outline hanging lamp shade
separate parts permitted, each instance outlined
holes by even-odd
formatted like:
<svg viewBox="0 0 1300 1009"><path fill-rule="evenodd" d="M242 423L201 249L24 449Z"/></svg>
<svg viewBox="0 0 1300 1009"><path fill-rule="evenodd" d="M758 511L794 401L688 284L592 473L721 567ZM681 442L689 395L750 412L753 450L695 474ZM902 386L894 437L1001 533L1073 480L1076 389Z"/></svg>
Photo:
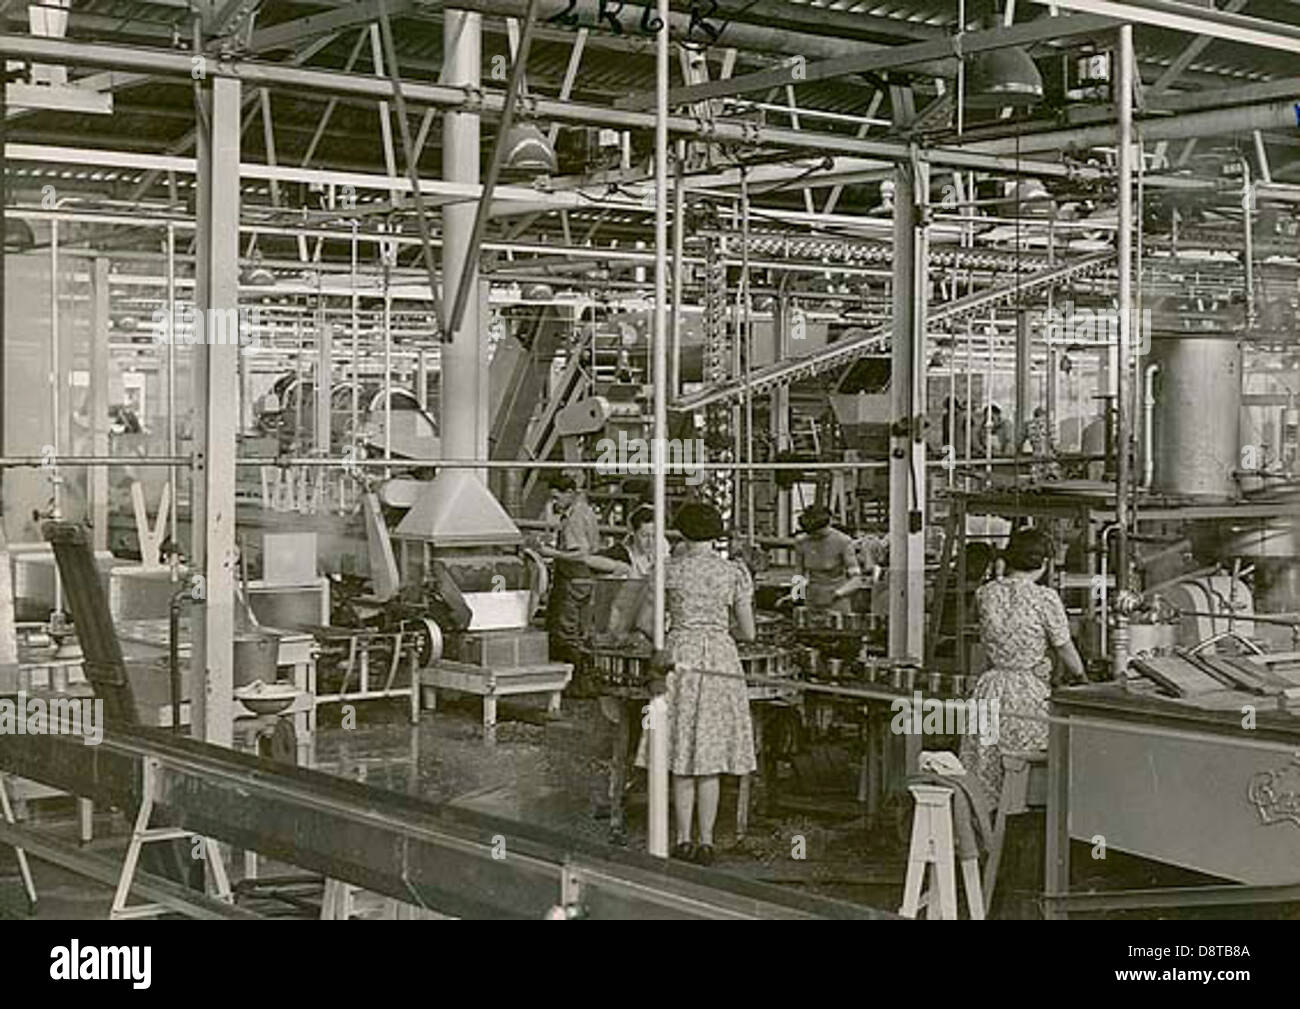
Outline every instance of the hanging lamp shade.
<svg viewBox="0 0 1300 1009"><path fill-rule="evenodd" d="M18 218L6 217L5 222L4 244L6 252L23 252L35 247L35 238L33 230L27 222Z"/></svg>
<svg viewBox="0 0 1300 1009"><path fill-rule="evenodd" d="M535 123L521 122L512 125L505 138L504 162L508 170L524 174L553 174L556 169L556 153L547 136Z"/></svg>
<svg viewBox="0 0 1300 1009"><path fill-rule="evenodd" d="M1036 104L1043 99L1044 91L1042 78L1032 58L1021 47L1008 47L979 52L967 63L965 75L965 105L977 109L998 109L1006 107L1024 107Z"/></svg>

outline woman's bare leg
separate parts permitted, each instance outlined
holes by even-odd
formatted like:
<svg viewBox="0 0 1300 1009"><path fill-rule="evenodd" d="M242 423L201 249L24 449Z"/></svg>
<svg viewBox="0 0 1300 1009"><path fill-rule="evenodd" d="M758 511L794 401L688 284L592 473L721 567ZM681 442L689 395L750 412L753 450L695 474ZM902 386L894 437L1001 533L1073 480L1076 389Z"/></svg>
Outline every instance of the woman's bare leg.
<svg viewBox="0 0 1300 1009"><path fill-rule="evenodd" d="M672 779L677 840L678 844L691 843L692 837L693 814L696 794L696 778L686 775L673 775Z"/></svg>
<svg viewBox="0 0 1300 1009"><path fill-rule="evenodd" d="M719 805L720 787L720 776L715 774L698 777L697 793L698 795L700 836L702 845L710 846L714 844L713 834Z"/></svg>

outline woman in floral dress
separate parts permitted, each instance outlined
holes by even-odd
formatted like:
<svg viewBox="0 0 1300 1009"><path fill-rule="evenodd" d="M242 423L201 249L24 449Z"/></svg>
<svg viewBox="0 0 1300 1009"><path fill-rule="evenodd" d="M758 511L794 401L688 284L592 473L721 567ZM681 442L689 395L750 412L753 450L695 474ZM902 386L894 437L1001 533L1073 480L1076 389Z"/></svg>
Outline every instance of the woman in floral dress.
<svg viewBox="0 0 1300 1009"><path fill-rule="evenodd" d="M676 525L687 544L665 564L666 604L669 625L663 659L670 672L656 688L666 691L668 714L668 755L676 822L674 857L711 865L714 855L714 827L718 810L721 774L748 775L757 768L746 682L730 624L734 615L737 637L750 642L755 638L752 579L744 566L721 557L712 544L724 535L721 517L714 507L703 504L686 504L679 513ZM698 804L700 845L697 850L692 843L693 812ZM644 738L638 763L645 766Z"/></svg>
<svg viewBox="0 0 1300 1009"><path fill-rule="evenodd" d="M1003 752L1046 750L1048 736L1047 715L1053 668L1052 653L1058 657L1072 679L1086 679L1082 662L1071 640L1066 612L1057 592L1036 582L1045 574L1052 546L1044 532L1031 529L1014 532L1004 554L1006 575L982 586L974 595L980 618L982 642L990 667L978 680L973 696L979 702L998 701L998 709L995 738L986 739L972 733L962 737L961 760L966 769L978 777L987 789L993 806L1000 800L1003 775Z"/></svg>

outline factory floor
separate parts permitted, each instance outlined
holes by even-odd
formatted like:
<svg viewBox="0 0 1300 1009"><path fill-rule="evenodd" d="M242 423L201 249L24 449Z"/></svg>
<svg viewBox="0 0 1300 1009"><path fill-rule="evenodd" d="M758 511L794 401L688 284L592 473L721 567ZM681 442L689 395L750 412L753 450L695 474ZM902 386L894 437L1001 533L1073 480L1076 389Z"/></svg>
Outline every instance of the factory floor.
<svg viewBox="0 0 1300 1009"><path fill-rule="evenodd" d="M438 713L425 712L417 730L407 724L403 705L377 701L357 707L355 728L341 727L338 709L324 711L317 742L318 768L370 784L535 824L600 842L607 838L606 798L611 729L594 700L565 698L563 716L552 720L526 697L500 707L497 746L487 748L480 739L479 706L474 700L441 702ZM875 907L896 909L901 899L906 853L897 817L887 816L869 833L851 801L805 802L803 812L783 808L774 815L762 815L762 802L755 802L744 847L735 846L735 779L724 779L715 870ZM1035 892L1041 889L1042 815L1014 819L991 918L1040 918ZM38 860L33 864L40 900L35 917L68 920L105 918L112 891ZM1076 887L1105 889L1189 882L1149 863L1113 854L1104 867L1088 866ZM29 916L10 850L0 848L0 919ZM32 824L68 840L76 839L70 799L32 803ZM1295 905L1254 909L1141 913L1136 917L1300 917ZM111 852L125 848L125 821L109 812L96 815L96 850ZM634 788L628 799L628 846L644 850L646 809L644 791ZM311 911L268 903L256 909L271 915L309 916ZM804 838L805 859L791 857L796 836Z"/></svg>

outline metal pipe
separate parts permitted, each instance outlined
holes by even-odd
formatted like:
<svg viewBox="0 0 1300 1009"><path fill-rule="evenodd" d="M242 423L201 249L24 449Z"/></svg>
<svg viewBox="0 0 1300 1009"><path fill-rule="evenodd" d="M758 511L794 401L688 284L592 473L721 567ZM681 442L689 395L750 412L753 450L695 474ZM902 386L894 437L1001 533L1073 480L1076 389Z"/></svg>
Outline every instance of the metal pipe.
<svg viewBox="0 0 1300 1009"><path fill-rule="evenodd" d="M379 30L392 89L407 170L412 186L411 192L422 249L423 260L427 272L436 320L441 324L442 318L436 268L431 240L431 233L423 197L418 166L418 153L413 144L389 16L383 0L378 0ZM484 189L483 203L490 201L490 189ZM388 119L386 107L380 106L384 116L383 122L387 127Z"/></svg>
<svg viewBox="0 0 1300 1009"><path fill-rule="evenodd" d="M176 412L176 367L175 338L168 341L166 357L167 381L167 436L168 456L178 456ZM180 554L178 529L179 483L177 467L171 466L168 473L170 487L169 504L169 524L172 550L168 556L172 582L178 581ZM169 332L174 333L176 312L175 226L169 223L166 237L167 259L166 275L167 285L167 307Z"/></svg>
<svg viewBox="0 0 1300 1009"><path fill-rule="evenodd" d="M33 36L0 35L0 55L26 60L190 78L193 67L189 54ZM668 132L721 142L761 144L822 152L828 150L901 162L911 161L912 151L907 144L743 123L707 122L685 115L667 117ZM355 96L386 102L392 93L389 83L381 78L242 60L208 60L207 77L231 77L250 87L265 86ZM529 95L530 111L540 119L615 128L649 130L655 127L655 114L551 99ZM1066 177L1074 170L1057 163L1020 162L972 148L933 148L924 153L930 163L1033 176ZM505 94L450 84L403 83L404 92L413 104L497 114L505 108ZM1273 121L1267 116L1237 128L1279 128L1294 120L1289 102L1285 108L1292 119ZM1100 143L1111 140L1109 132Z"/></svg>
<svg viewBox="0 0 1300 1009"><path fill-rule="evenodd" d="M668 36L669 0L657 0L659 27L656 49L655 175L655 232L654 397L653 498L656 560L653 581L653 642L656 650L663 650L665 643L666 566L668 558L664 547L667 503L666 494L665 454L667 446L667 266L667 220L669 41ZM648 852L663 859L668 856L667 703L663 696L652 698L650 709L651 728L649 763Z"/></svg>
<svg viewBox="0 0 1300 1009"><path fill-rule="evenodd" d="M750 199L746 172L742 170L741 176L742 242L742 258L740 286L741 296L740 314L745 358L744 365L745 397L745 462L753 462L753 392L751 381L753 362L753 343L751 309L749 247L750 229ZM752 543L756 534L754 510L756 502L755 486L752 471L745 478L747 527L748 540Z"/></svg>
<svg viewBox="0 0 1300 1009"><path fill-rule="evenodd" d="M392 456L392 333L392 295L389 280L389 264L386 257L384 265L383 312L384 422L384 460L391 460ZM391 476L391 471L386 469L385 476Z"/></svg>
<svg viewBox="0 0 1300 1009"><path fill-rule="evenodd" d="M1147 141L1175 140L1229 134L1247 133L1256 130L1295 128L1294 100L1286 100L1252 105L1185 113L1143 122L1143 134ZM1010 137L968 143L963 149L988 155L1005 154L1019 149L1022 154L1034 154L1073 148L1107 147L1114 144L1117 122L1100 125L1022 134ZM1126 72L1121 65L1120 76Z"/></svg>
<svg viewBox="0 0 1300 1009"><path fill-rule="evenodd" d="M1140 487L1144 492L1150 489L1154 474L1154 441L1153 422L1155 401L1154 392L1154 380L1161 367L1157 364L1149 364L1144 371L1143 430L1143 475Z"/></svg>
<svg viewBox="0 0 1300 1009"><path fill-rule="evenodd" d="M178 466L191 467L193 463L191 456L68 456L59 460L61 465L81 467L114 466L118 465L139 466L156 466L167 467ZM0 457L0 468L48 467L50 463L49 455L44 454L36 455L28 454ZM262 460L263 465L274 460Z"/></svg>
<svg viewBox="0 0 1300 1009"><path fill-rule="evenodd" d="M1131 24L1119 27L1119 46L1117 58L1119 64L1117 104L1119 109L1118 152L1119 169L1117 250L1119 315L1116 386L1116 495L1117 557L1116 588L1121 592L1128 588L1128 537L1130 477L1130 437L1131 419L1126 396L1132 342L1133 302L1132 268L1133 204L1132 194L1133 154L1133 41ZM1116 668L1116 678L1123 670Z"/></svg>
<svg viewBox="0 0 1300 1009"><path fill-rule="evenodd" d="M441 355L440 434L444 453L470 459L486 455L480 445L478 427L480 363L478 297L444 298L444 312L456 312L455 302L461 302L462 323L456 328L449 317L444 323ZM480 86L482 66L482 15L460 10L447 10L444 16L443 49L444 79L465 93ZM480 249L473 244L477 208L464 204L443 206L442 274L445 292L462 289L462 273L472 274L470 284L476 284ZM443 117L442 177L448 182L478 187L480 159L480 115L458 111ZM467 335L463 340L458 329L463 329Z"/></svg>
<svg viewBox="0 0 1300 1009"><path fill-rule="evenodd" d="M675 398L681 394L681 369L680 364L682 336L681 327L681 316L685 284L683 275L684 257L685 166L687 146L685 141L678 139L676 147L676 168L674 185L673 232L673 263L672 267L673 289L672 315L670 320L672 339L670 359L671 377L669 388L671 396Z"/></svg>
<svg viewBox="0 0 1300 1009"><path fill-rule="evenodd" d="M528 9L522 21L518 49L510 65L504 102L498 130L494 139L486 178L476 208L466 254L467 258L477 260L489 212L492 195L499 177L518 100L522 89L526 64L532 40L538 0L528 0ZM460 327L472 286L477 283L477 271L467 263L459 275L455 298L443 337L444 342L454 342ZM476 331L472 334L472 341L477 345L478 335Z"/></svg>
<svg viewBox="0 0 1300 1009"><path fill-rule="evenodd" d="M355 445L359 434L360 359L359 350L359 306L360 298L357 284L358 278L358 221L354 219L352 223L352 237L350 251L350 279L351 283L350 302L350 333L352 358L352 387L350 397L350 417L349 448Z"/></svg>
<svg viewBox="0 0 1300 1009"><path fill-rule="evenodd" d="M171 724L172 732L179 735L181 731L181 721L180 708L182 691L180 663L180 618L182 605L190 595L190 584L184 583L172 593L169 603L169 674L172 720Z"/></svg>
<svg viewBox="0 0 1300 1009"><path fill-rule="evenodd" d="M48 463L52 488L52 520L61 520L61 476L59 470L61 411L60 407L61 377L59 292L59 221L51 221L50 242L50 256L51 276L50 291L51 303L50 312L51 342L50 359L51 419L52 423L51 440L52 456ZM61 575L56 565L54 576L54 602L53 621L61 621L63 596Z"/></svg>
<svg viewBox="0 0 1300 1009"><path fill-rule="evenodd" d="M1248 161L1243 156L1240 160L1242 171L1242 198L1244 241L1243 261L1246 302L1246 321L1247 329L1252 329L1256 321L1256 305L1254 283L1253 250L1254 188L1251 182L1251 174Z"/></svg>

